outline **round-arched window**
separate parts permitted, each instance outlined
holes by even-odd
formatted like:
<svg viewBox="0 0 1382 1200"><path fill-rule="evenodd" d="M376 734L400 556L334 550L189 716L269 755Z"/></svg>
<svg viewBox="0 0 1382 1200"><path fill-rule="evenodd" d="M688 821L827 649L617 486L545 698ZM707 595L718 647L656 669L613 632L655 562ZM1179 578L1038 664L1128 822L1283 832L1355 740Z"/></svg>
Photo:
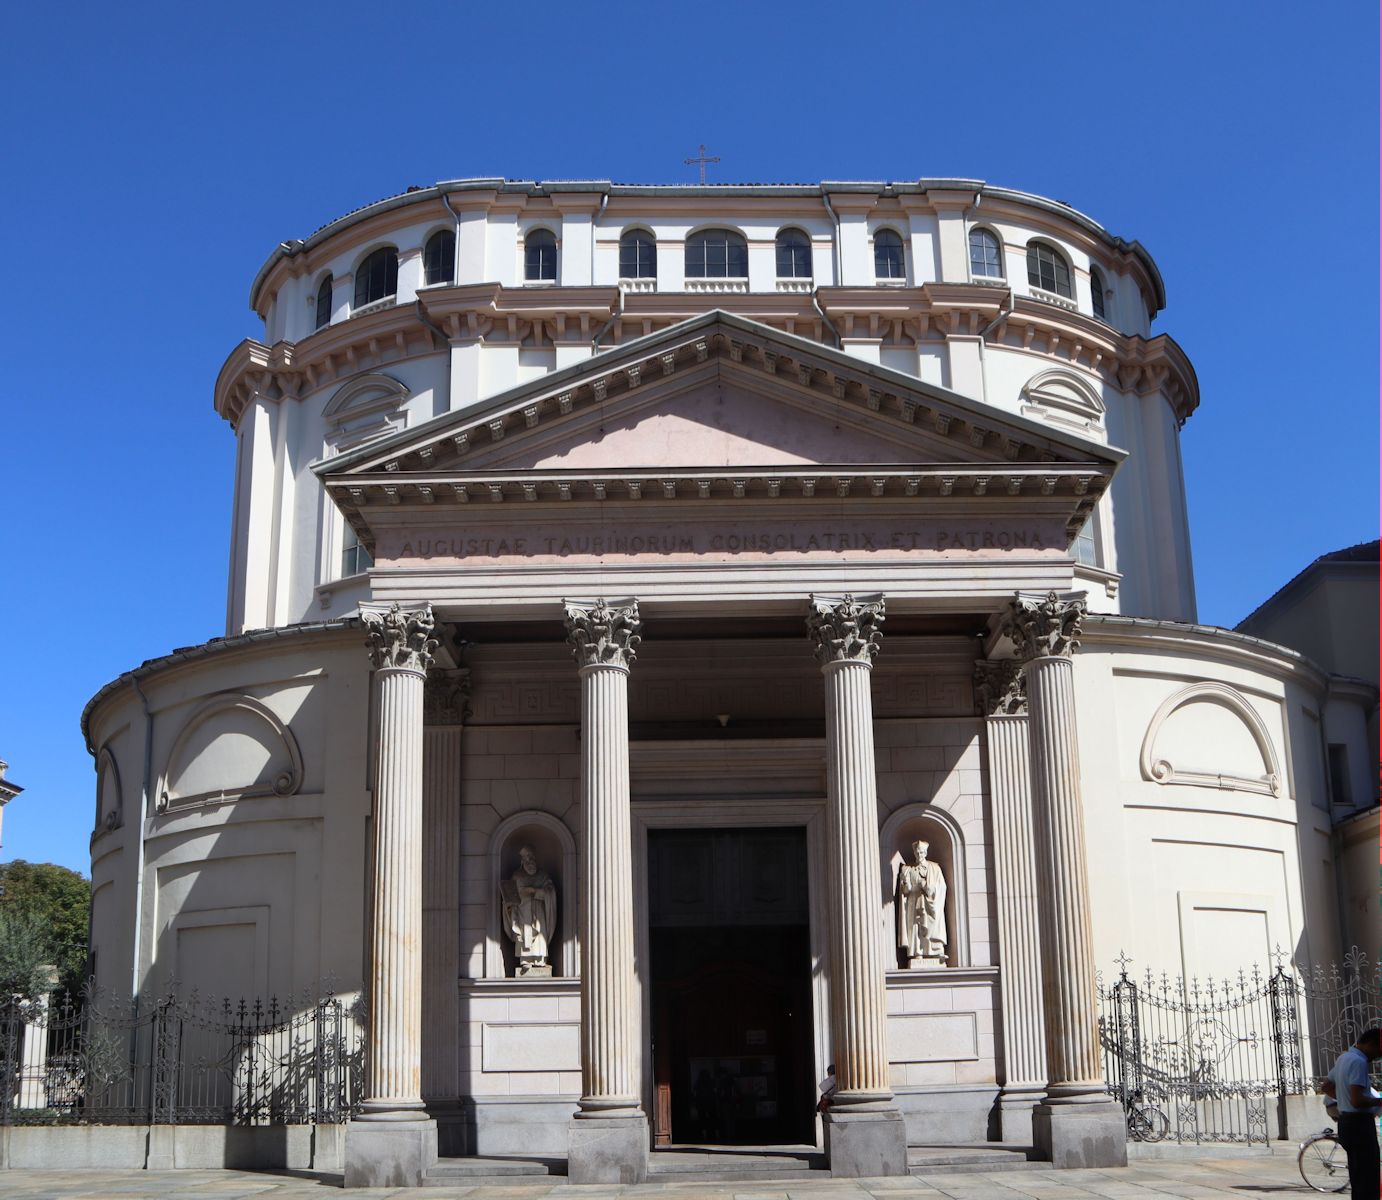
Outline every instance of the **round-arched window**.
<svg viewBox="0 0 1382 1200"><path fill-rule="evenodd" d="M397 291L398 259L396 248L389 246L376 250L366 257L355 270L354 308L358 309L395 295Z"/></svg>
<svg viewBox="0 0 1382 1200"><path fill-rule="evenodd" d="M656 243L652 235L644 230L634 230L626 233L620 238L619 253L619 278L628 279L656 278L657 260Z"/></svg>
<svg viewBox="0 0 1382 1200"><path fill-rule="evenodd" d="M900 280L906 277L905 257L902 239L898 233L890 229L883 229L874 234L874 251L875 277L879 279Z"/></svg>
<svg viewBox="0 0 1382 1200"><path fill-rule="evenodd" d="M969 245L971 272L972 277L997 278L1004 278L1000 244L996 235L986 228L973 228L969 234Z"/></svg>
<svg viewBox="0 0 1382 1200"><path fill-rule="evenodd" d="M529 233L525 241L525 279L529 281L557 281L557 242L554 234L546 229L536 229Z"/></svg>
<svg viewBox="0 0 1382 1200"><path fill-rule="evenodd" d="M731 230L715 229L696 233L687 239L685 255L685 274L687 278L747 278L747 248L745 238Z"/></svg>
<svg viewBox="0 0 1382 1200"><path fill-rule="evenodd" d="M813 274L812 251L810 240L804 232L798 229L784 229L778 235L776 241L776 273L778 278L787 279L811 278Z"/></svg>
<svg viewBox="0 0 1382 1200"><path fill-rule="evenodd" d="M1047 243L1033 242L1028 244L1027 257L1029 285L1068 299L1073 299L1070 269L1064 257Z"/></svg>
<svg viewBox="0 0 1382 1200"><path fill-rule="evenodd" d="M423 259L425 284L430 285L455 282L455 263L456 241L454 232L450 230L439 230L430 237L424 247Z"/></svg>
<svg viewBox="0 0 1382 1200"><path fill-rule="evenodd" d="M329 273L322 279L317 292L315 306L315 317L314 330L321 329L331 322L334 277Z"/></svg>
<svg viewBox="0 0 1382 1200"><path fill-rule="evenodd" d="M1094 315L1101 320L1107 320L1105 300L1106 285L1102 274L1097 267L1090 266L1090 281L1092 305Z"/></svg>

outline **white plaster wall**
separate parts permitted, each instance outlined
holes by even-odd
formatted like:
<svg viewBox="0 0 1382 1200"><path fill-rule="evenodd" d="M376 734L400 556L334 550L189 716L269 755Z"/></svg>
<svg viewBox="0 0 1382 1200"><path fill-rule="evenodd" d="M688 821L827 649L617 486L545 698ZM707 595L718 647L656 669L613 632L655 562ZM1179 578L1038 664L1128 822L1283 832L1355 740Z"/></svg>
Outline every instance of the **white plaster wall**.
<svg viewBox="0 0 1382 1200"><path fill-rule="evenodd" d="M93 840L93 941L100 984L119 993L174 981L202 992L284 997L332 984L341 991L359 988L362 972L367 817L369 662L357 631L345 630L232 649L155 673L142 682L152 720L151 754L145 763L143 709L131 688L110 696L93 715L93 739L121 759L125 824ZM147 771L153 796L162 795L179 735L212 697L250 696L286 726L300 751L303 772L297 791L189 804L138 818L139 791ZM203 752L216 759L215 737Z"/></svg>
<svg viewBox="0 0 1382 1200"><path fill-rule="evenodd" d="M1130 955L1138 966L1177 975L1226 975L1255 962L1265 967L1276 948L1328 963L1338 954L1338 924L1329 845L1329 814L1315 805L1323 782L1319 762L1317 680L1291 663L1187 634L1173 638L1149 628L1090 624L1075 662L1078 721L1096 961L1107 972L1120 952ZM1263 794L1226 780L1212 787L1146 779L1140 761L1143 743L1162 703L1197 682L1227 685L1243 698L1264 724L1281 778L1280 795ZM1242 774L1254 747L1242 723L1213 705L1171 716L1156 741L1156 750L1179 769Z"/></svg>

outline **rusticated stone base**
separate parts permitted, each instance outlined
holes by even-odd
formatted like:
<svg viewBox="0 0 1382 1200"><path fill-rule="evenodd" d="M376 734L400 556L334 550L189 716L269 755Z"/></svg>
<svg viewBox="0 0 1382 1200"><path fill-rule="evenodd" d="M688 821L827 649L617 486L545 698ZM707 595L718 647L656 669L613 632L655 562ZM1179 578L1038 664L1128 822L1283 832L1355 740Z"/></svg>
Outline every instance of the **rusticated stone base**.
<svg viewBox="0 0 1382 1200"><path fill-rule="evenodd" d="M357 1119L347 1127L344 1161L344 1187L420 1187L428 1171L437 1161L437 1126L432 1119L424 1119L404 1121Z"/></svg>
<svg viewBox="0 0 1382 1200"><path fill-rule="evenodd" d="M1084 1104L1038 1104L1032 1112L1034 1144L1043 1157L1048 1157L1054 1167L1061 1169L1120 1167L1127 1165L1126 1118L1121 1105L1113 1101Z"/></svg>
<svg viewBox="0 0 1382 1200"><path fill-rule="evenodd" d="M851 1113L847 1112L827 1112L824 1117L825 1145L832 1176L844 1178L867 1178L889 1176L904 1176L908 1174L906 1126L900 1112L894 1109L880 1112Z"/></svg>
<svg viewBox="0 0 1382 1200"><path fill-rule="evenodd" d="M575 1118L571 1120L568 1147L568 1181L573 1184L632 1184L644 1182L647 1176L649 1148L649 1133L646 1117L639 1116L614 1118Z"/></svg>

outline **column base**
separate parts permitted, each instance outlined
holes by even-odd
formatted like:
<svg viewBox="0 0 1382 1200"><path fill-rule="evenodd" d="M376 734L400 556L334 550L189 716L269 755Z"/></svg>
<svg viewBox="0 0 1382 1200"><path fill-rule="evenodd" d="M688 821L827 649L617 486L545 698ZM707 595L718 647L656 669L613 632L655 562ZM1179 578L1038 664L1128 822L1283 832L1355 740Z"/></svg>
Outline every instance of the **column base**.
<svg viewBox="0 0 1382 1200"><path fill-rule="evenodd" d="M357 1118L347 1126L344 1157L344 1186L348 1188L363 1187L410 1187L421 1186L428 1171L437 1161L437 1125L431 1118L419 1115L416 1119L385 1119Z"/></svg>
<svg viewBox="0 0 1382 1200"><path fill-rule="evenodd" d="M1058 1169L1121 1167L1127 1165L1126 1115L1117 1101L1101 1101L1094 1103L1038 1104L1033 1110L1033 1141L1038 1151Z"/></svg>
<svg viewBox="0 0 1382 1200"><path fill-rule="evenodd" d="M999 1099L1000 1138L1003 1143L1026 1146L1035 1145L1033 1130L1033 1112L1036 1106L1042 1102L1045 1096L1044 1088L1005 1087Z"/></svg>
<svg viewBox="0 0 1382 1200"><path fill-rule="evenodd" d="M569 1127L567 1177L571 1184L633 1184L645 1182L647 1176L649 1148L649 1131L646 1117L641 1114L631 1117L573 1117Z"/></svg>
<svg viewBox="0 0 1382 1200"><path fill-rule="evenodd" d="M832 1177L865 1178L908 1175L906 1126L901 1114L896 1108L867 1112L829 1111L823 1116L825 1147Z"/></svg>

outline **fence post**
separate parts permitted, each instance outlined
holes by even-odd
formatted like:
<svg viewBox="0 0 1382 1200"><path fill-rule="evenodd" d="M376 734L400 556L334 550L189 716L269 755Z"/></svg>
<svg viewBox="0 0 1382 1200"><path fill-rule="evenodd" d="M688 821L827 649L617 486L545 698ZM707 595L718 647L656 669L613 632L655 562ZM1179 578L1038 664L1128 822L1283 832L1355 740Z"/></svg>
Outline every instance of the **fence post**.
<svg viewBox="0 0 1382 1200"><path fill-rule="evenodd" d="M1273 1026L1272 1038L1276 1061L1279 1137L1285 1139L1292 1136L1288 1097L1305 1092L1300 1037L1298 1004L1299 988L1296 978L1279 963L1268 984Z"/></svg>

